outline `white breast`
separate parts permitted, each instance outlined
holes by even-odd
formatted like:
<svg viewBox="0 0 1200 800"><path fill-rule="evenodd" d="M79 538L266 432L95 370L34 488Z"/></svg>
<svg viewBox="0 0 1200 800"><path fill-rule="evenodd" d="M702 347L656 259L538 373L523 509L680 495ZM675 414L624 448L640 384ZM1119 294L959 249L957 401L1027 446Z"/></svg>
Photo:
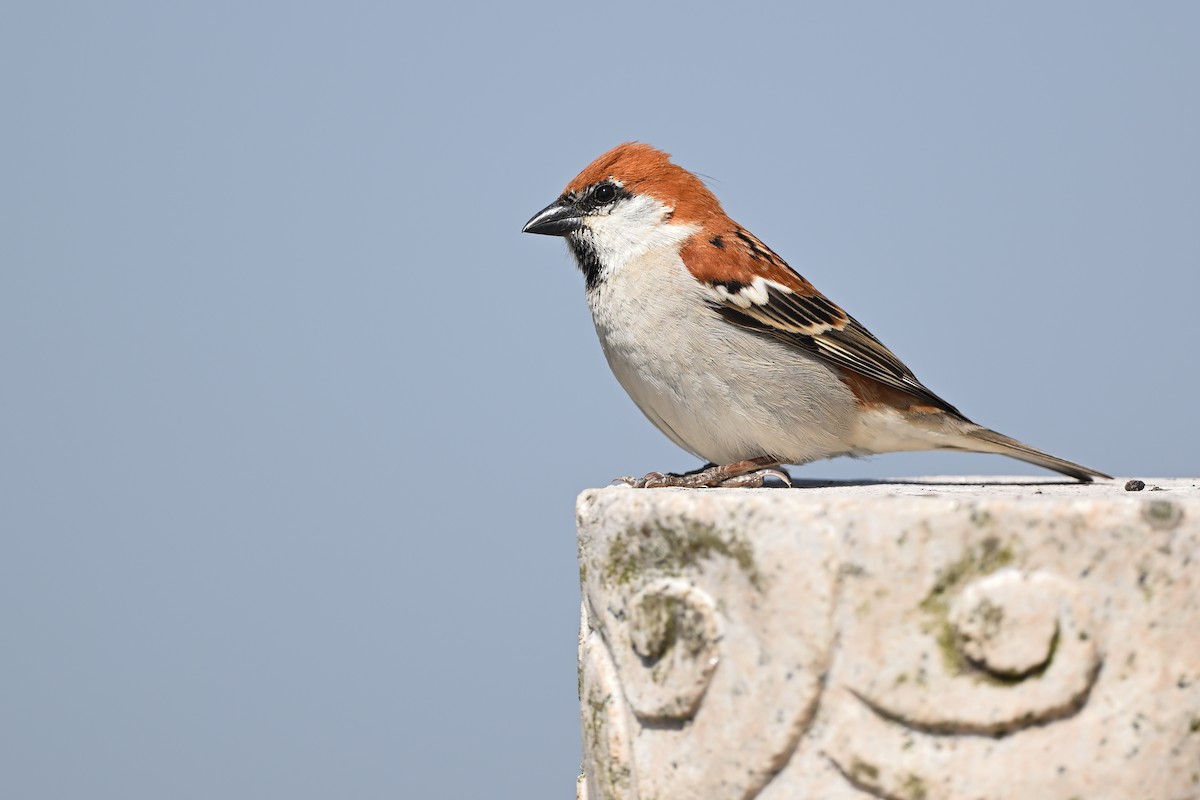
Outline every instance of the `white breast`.
<svg viewBox="0 0 1200 800"><path fill-rule="evenodd" d="M610 264L603 278L588 294L589 307L606 357L619 382L647 417L680 447L710 462L725 464L766 455L790 464L852 452L849 438L858 414L853 395L825 364L802 351L738 327L724 320L711 308L702 288L686 270L675 246L646 249L629 259Z"/></svg>

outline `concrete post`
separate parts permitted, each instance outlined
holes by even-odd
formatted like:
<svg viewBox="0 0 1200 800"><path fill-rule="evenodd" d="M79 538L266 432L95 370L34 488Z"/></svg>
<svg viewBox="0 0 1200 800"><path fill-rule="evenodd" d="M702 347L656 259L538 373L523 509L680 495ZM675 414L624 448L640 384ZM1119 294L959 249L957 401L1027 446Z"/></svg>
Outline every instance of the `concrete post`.
<svg viewBox="0 0 1200 800"><path fill-rule="evenodd" d="M622 487L585 491L577 502L581 586L580 693L585 754L578 795L589 800L847 800L867 798L993 800L1184 800L1200 793L1200 480L1148 480L1144 492L1126 491L1122 482L1081 485L1002 479L924 479L909 483L766 490L635 490Z"/></svg>

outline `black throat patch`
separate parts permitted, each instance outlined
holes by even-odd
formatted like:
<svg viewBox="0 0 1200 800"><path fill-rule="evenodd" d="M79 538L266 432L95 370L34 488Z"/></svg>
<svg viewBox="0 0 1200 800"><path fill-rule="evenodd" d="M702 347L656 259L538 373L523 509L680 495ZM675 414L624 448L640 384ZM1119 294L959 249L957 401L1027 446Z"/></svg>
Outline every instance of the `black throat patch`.
<svg viewBox="0 0 1200 800"><path fill-rule="evenodd" d="M567 236L568 245L577 264L584 276L587 291L593 290L600 281L601 267L599 259L591 242L586 237Z"/></svg>

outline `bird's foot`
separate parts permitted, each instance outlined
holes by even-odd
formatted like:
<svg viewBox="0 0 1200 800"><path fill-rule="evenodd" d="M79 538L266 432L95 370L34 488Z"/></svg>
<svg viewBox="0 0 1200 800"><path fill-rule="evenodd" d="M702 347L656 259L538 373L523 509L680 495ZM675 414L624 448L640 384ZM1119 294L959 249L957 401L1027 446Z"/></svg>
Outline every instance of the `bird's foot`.
<svg viewBox="0 0 1200 800"><path fill-rule="evenodd" d="M720 466L711 464L703 468L683 474L652 472L640 478L628 476L618 478L613 482L622 482L634 488L761 488L767 478L774 477L790 488L791 476L773 459L763 457Z"/></svg>

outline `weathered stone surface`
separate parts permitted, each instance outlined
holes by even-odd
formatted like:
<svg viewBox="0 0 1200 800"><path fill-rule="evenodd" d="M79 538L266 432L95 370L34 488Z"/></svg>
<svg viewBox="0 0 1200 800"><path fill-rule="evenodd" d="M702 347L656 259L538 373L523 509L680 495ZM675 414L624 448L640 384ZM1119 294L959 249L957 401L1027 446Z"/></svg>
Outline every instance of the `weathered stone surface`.
<svg viewBox="0 0 1200 800"><path fill-rule="evenodd" d="M789 490L590 490L578 499L578 525L583 608L580 681L585 756L578 794L591 800L859 798L1029 800L1200 799L1200 480L1148 480L1144 493L1125 492L1123 480L1090 485L1004 479L930 479L898 484L812 486Z"/></svg>

